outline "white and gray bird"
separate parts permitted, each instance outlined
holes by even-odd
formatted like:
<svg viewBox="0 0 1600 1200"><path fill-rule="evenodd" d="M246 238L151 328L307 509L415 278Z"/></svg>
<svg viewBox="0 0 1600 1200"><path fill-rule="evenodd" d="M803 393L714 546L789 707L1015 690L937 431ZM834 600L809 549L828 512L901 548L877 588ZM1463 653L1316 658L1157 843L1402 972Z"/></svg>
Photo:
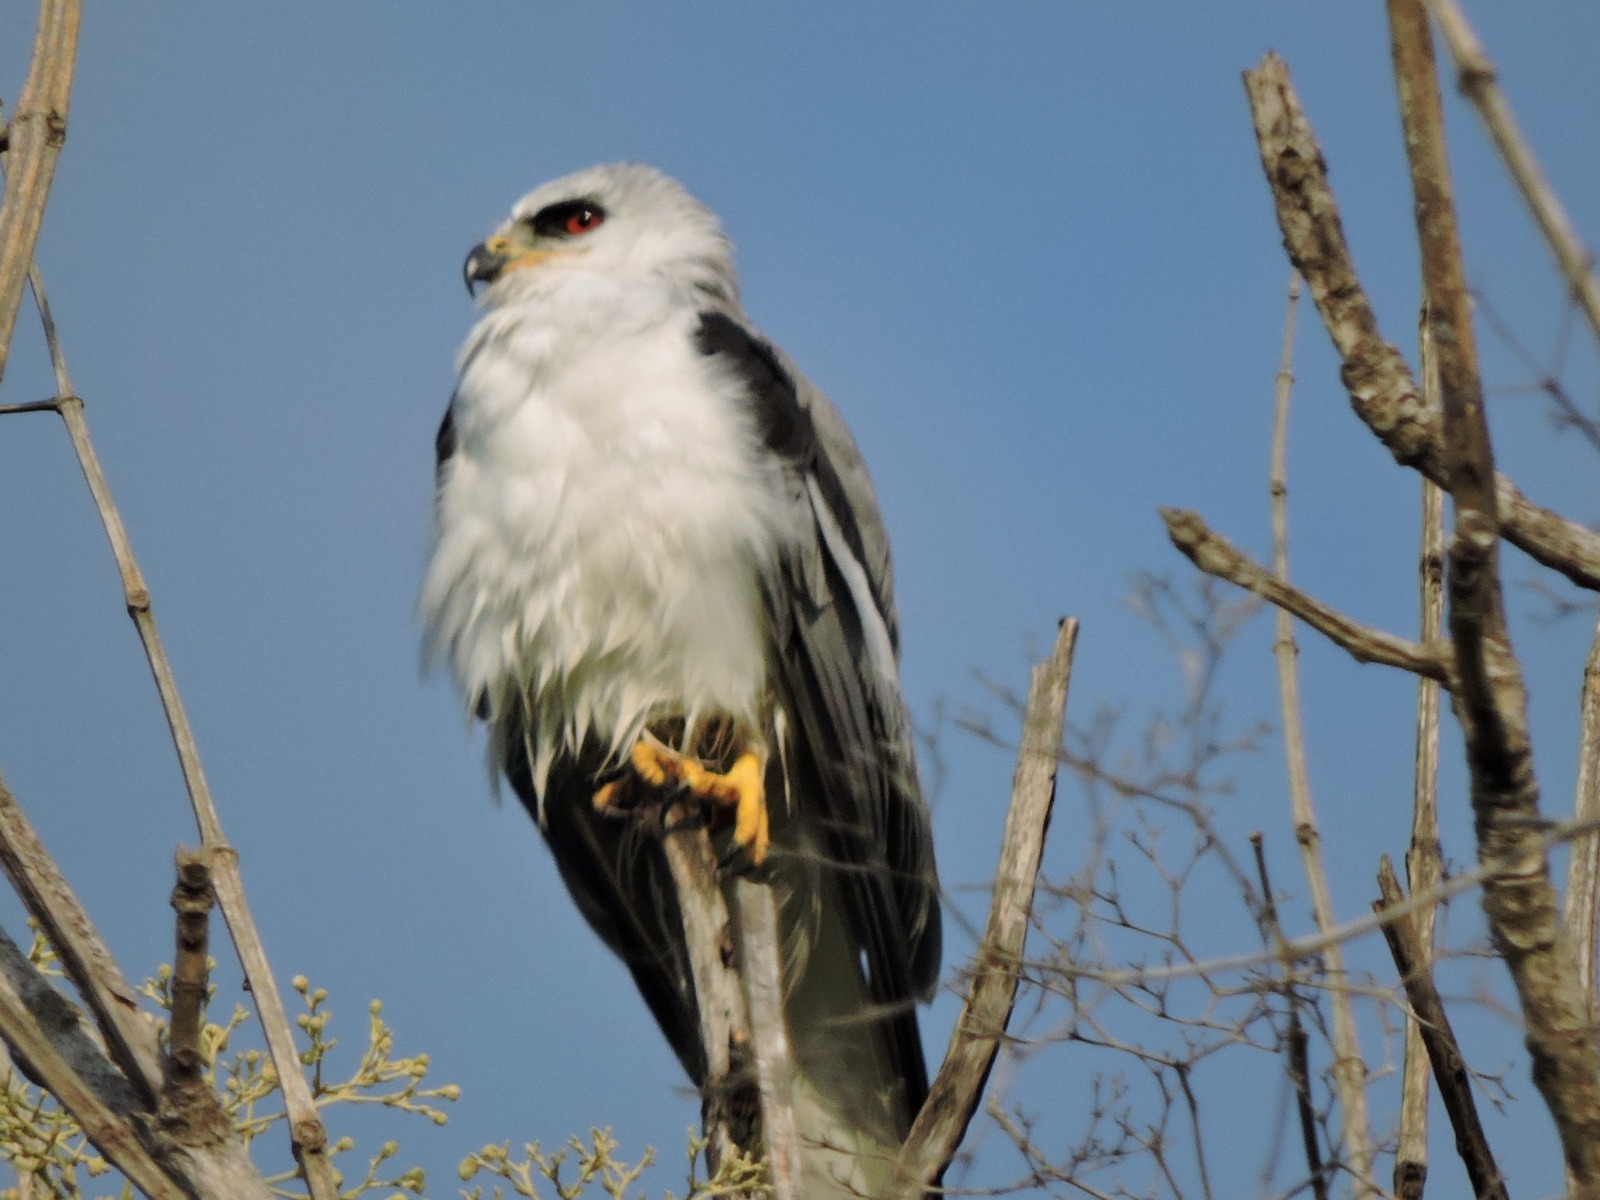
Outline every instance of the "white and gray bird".
<svg viewBox="0 0 1600 1200"><path fill-rule="evenodd" d="M484 314L461 351L457 386L438 435L434 546L420 596L430 656L448 663L469 705L488 725L491 757L536 819L581 913L624 962L688 1074L701 1085L706 1071L694 992L670 879L658 845L617 813L622 788L683 788L731 809L728 849L774 882L789 967L786 1007L797 1078L795 1105L807 1151L805 1193L814 1198L875 1191L926 1094L926 1072L914 1008L934 990L940 961L940 917L932 842L898 676L898 633L887 539L866 467L837 409L752 327L741 307L730 245L714 216L673 180L646 165L595 166L536 189L466 261L468 285L484 284Z"/></svg>

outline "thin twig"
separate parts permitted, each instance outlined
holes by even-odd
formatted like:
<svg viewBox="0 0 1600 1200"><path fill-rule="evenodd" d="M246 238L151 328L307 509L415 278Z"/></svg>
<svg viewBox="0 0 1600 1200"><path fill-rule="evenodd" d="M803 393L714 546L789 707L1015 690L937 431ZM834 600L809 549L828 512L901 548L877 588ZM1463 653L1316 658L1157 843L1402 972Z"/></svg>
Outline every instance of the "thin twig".
<svg viewBox="0 0 1600 1200"><path fill-rule="evenodd" d="M942 1065L908 1137L881 1200L915 1200L939 1180L954 1155L976 1108L1008 1025L1015 998L1036 881L1053 801L1078 621L1068 617L1061 622L1051 658L1034 667L1023 722L1022 736L987 924L973 963L971 982Z"/></svg>
<svg viewBox="0 0 1600 1200"><path fill-rule="evenodd" d="M1256 861L1263 899L1262 913L1268 944L1278 955L1286 975L1284 983L1278 988L1287 1001L1288 1027L1285 1049L1291 1084L1294 1090L1303 1146L1314 1200L1328 1200L1329 1190L1319 1142L1317 1118L1310 1087L1309 1040L1300 1016L1300 997L1295 985L1296 977L1295 960L1288 955L1278 916L1274 891L1270 880L1262 835L1257 831L1248 835Z"/></svg>
<svg viewBox="0 0 1600 1200"><path fill-rule="evenodd" d="M1320 933L1336 927L1337 922L1321 848L1321 836L1310 788L1296 667L1297 652L1291 616L1282 605L1276 607L1275 659L1277 667L1283 737L1294 831L1309 889L1313 916ZM1328 993L1333 1014L1331 1039L1334 1056L1332 1074L1342 1116L1340 1137L1358 1197L1377 1194L1372 1175L1372 1147L1366 1095L1367 1070L1348 994L1338 985ZM1291 279L1275 398L1269 490L1273 536L1273 578L1285 588L1289 587L1287 495L1287 436L1299 278L1297 273ZM1324 951L1322 958L1324 972L1340 984L1347 977L1341 948L1336 942Z"/></svg>
<svg viewBox="0 0 1600 1200"><path fill-rule="evenodd" d="M1600 1054L1544 855L1536 851L1539 798L1527 722L1527 694L1507 632L1499 572L1499 517L1493 456L1485 414L1449 172L1431 30L1424 0L1389 0L1388 7L1397 88L1412 182L1427 307L1437 352L1443 412L1443 454L1456 519L1447 560L1448 623L1457 661L1454 708L1465 739L1480 860L1521 861L1518 873L1492 875L1485 884L1484 907L1493 939L1518 991L1535 1081L1558 1126L1574 1197L1600 1197Z"/></svg>
<svg viewBox="0 0 1600 1200"><path fill-rule="evenodd" d="M1413 642L1364 625L1278 579L1208 527L1203 518L1189 510L1162 508L1160 512L1173 544L1201 570L1255 593L1325 635L1358 661L1393 666L1449 686L1451 678L1446 645Z"/></svg>
<svg viewBox="0 0 1600 1200"><path fill-rule="evenodd" d="M203 845L212 855L213 886L240 960L283 1092L293 1150L313 1200L336 1200L338 1191L327 1149L327 1136L299 1059L291 1025L246 898L236 850L228 845L200 761L197 744L153 616L150 596L88 431L82 398L66 390L55 399L118 565L126 607L141 639L167 720ZM34 291L49 337L59 386L70 387L42 286Z"/></svg>
<svg viewBox="0 0 1600 1200"><path fill-rule="evenodd" d="M1586 317L1596 338L1600 338L1600 284L1593 272L1593 255L1582 245L1560 201L1546 181L1497 82L1496 71L1455 0L1428 0L1429 7L1438 23L1455 64L1459 89L1472 105L1540 229L1573 296Z"/></svg>
<svg viewBox="0 0 1600 1200"><path fill-rule="evenodd" d="M1409 890L1414 894L1429 894L1437 887L1442 870L1437 813L1437 775L1439 724L1439 686L1433 681L1419 678L1416 713L1412 832L1405 860ZM1427 1130L1431 1076L1427 1051L1417 1019L1412 1015L1407 1018L1402 1073L1400 1121L1394 1166L1394 1189L1398 1200L1421 1200L1428 1172ZM1444 552L1442 491L1430 480L1422 479L1421 545L1419 558L1420 636L1424 643L1435 642L1442 633ZM1421 334L1423 387L1427 403L1437 405L1438 377L1431 328L1424 306ZM1431 906L1418 910L1410 920L1424 962L1432 961L1435 915Z"/></svg>
<svg viewBox="0 0 1600 1200"><path fill-rule="evenodd" d="M4 376L11 341L59 153L65 137L80 17L80 0L43 0L29 70L8 128L9 171L3 204L0 208L0 379Z"/></svg>
<svg viewBox="0 0 1600 1200"><path fill-rule="evenodd" d="M1280 58L1271 53L1244 76L1265 174L1272 192L1286 251L1305 282L1342 361L1341 376L1354 409L1400 464L1416 469L1443 487L1449 488L1440 411L1427 407L1399 351L1381 337L1375 314L1355 272L1322 154ZM1525 553L1583 587L1600 591L1600 534L1528 501L1508 478L1496 474L1494 480L1503 535Z"/></svg>
<svg viewBox="0 0 1600 1200"><path fill-rule="evenodd" d="M1349 920L1324 934L1320 933L1287 940L1285 952L1296 959L1317 956L1328 944L1345 943L1379 930L1385 921L1443 903L1485 885L1491 878L1519 879L1527 858L1519 851L1519 857L1501 861L1481 861L1471 869L1454 873L1430 894L1412 894L1398 908L1386 909L1384 916L1369 915ZM1151 966L1100 971L1076 971L1077 978L1092 980L1110 988L1144 986L1170 980L1209 976L1253 968L1272 963L1279 957L1269 950ZM1535 838L1530 854L1547 855L1551 850L1581 834L1597 832L1597 824L1537 822L1532 827Z"/></svg>
<svg viewBox="0 0 1600 1200"><path fill-rule="evenodd" d="M1442 1100L1454 1130L1457 1150L1479 1200L1507 1200L1506 1187L1478 1117L1468 1072L1432 975L1430 958L1417 935L1418 912L1387 919L1382 928L1408 999L1412 1019L1425 1044ZM1379 916L1389 915L1405 901L1387 855L1381 861L1378 876L1381 898L1372 905Z"/></svg>

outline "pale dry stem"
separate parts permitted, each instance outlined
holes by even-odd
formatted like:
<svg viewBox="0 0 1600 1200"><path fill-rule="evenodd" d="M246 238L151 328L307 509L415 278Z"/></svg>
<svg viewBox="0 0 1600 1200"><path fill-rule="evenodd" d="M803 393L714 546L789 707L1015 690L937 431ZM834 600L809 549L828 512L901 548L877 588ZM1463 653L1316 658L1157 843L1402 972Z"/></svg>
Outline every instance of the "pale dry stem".
<svg viewBox="0 0 1600 1200"><path fill-rule="evenodd" d="M1324 933L1338 925L1321 849L1321 835L1310 788L1296 667L1297 652L1291 617L1283 606L1277 606L1274 651L1277 668L1283 737L1288 773L1291 812L1317 929ZM1348 993L1337 985L1329 993L1332 1012L1333 1076L1342 1114L1341 1140L1358 1197L1377 1194L1372 1174L1372 1143L1366 1096L1367 1070ZM1299 276L1291 279L1280 366L1277 379L1270 474L1274 577L1285 588L1289 587L1287 493L1287 434ZM1342 947L1335 942L1322 953L1325 972L1338 984L1346 978Z"/></svg>

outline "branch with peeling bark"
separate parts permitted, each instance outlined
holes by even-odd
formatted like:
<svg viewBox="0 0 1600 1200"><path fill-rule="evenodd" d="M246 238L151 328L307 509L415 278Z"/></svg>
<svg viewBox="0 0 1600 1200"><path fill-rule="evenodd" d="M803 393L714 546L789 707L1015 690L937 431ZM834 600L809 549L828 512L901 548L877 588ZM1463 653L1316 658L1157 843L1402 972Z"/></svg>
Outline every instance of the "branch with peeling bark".
<svg viewBox="0 0 1600 1200"><path fill-rule="evenodd" d="M1261 159L1273 197L1286 252L1305 281L1329 335L1342 359L1341 376L1356 412L1402 465L1413 467L1449 491L1441 413L1427 406L1399 351L1381 337L1376 316L1355 271L1322 155L1281 59L1269 53L1258 68L1245 74ZM1530 556L1585 588L1600 589L1600 534L1529 501L1506 476L1493 476L1503 536Z"/></svg>
<svg viewBox="0 0 1600 1200"><path fill-rule="evenodd" d="M1454 709L1465 739L1480 860L1519 860L1525 865L1516 875L1491 877L1485 884L1484 905L1494 943L1504 958L1519 996L1535 1083L1556 1120L1574 1196L1600 1196L1600 1056L1572 951L1561 923L1559 898L1550 880L1548 860L1533 848L1541 816L1527 720L1527 694L1506 626L1498 557L1498 498L1447 159L1432 36L1424 0L1391 0L1388 6L1396 79L1411 175L1428 313L1439 365L1444 462L1455 514L1447 568L1448 622L1456 663Z"/></svg>
<svg viewBox="0 0 1600 1200"><path fill-rule="evenodd" d="M1560 1132L1575 1196L1600 1196L1600 1058L1574 956L1564 934L1544 852L1521 674L1506 632L1497 556L1500 533L1544 564L1593 589L1600 580L1600 536L1530 504L1494 467L1482 400L1447 164L1432 40L1424 0L1390 0L1389 11L1400 108L1413 184L1430 341L1437 356L1442 403L1434 407L1422 399L1397 350L1379 336L1374 314L1354 273L1322 157L1281 61L1270 55L1246 80L1262 158L1290 258L1305 279L1343 363L1341 373L1356 410L1403 465L1413 466L1451 493L1456 520L1449 546L1449 656L1358 627L1307 598L1264 591L1257 568L1187 513L1168 516L1174 538L1202 568L1263 594L1358 654L1358 649L1449 687L1466 742L1481 863L1516 864L1485 877L1484 902L1491 929L1521 1000L1536 1081Z"/></svg>

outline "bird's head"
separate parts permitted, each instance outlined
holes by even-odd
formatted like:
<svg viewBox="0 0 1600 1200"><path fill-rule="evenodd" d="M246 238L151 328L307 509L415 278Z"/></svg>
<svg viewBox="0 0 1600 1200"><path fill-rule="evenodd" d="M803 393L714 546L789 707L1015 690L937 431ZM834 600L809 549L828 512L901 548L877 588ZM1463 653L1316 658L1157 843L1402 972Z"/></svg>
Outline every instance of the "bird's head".
<svg viewBox="0 0 1600 1200"><path fill-rule="evenodd" d="M671 178L644 164L624 163L595 166L543 185L515 204L510 217L494 234L472 250L463 268L469 291L486 284L485 303L492 307L535 294L574 276L589 275L628 284L654 282L683 287L711 300L737 305L737 289L730 245L714 215Z"/></svg>

